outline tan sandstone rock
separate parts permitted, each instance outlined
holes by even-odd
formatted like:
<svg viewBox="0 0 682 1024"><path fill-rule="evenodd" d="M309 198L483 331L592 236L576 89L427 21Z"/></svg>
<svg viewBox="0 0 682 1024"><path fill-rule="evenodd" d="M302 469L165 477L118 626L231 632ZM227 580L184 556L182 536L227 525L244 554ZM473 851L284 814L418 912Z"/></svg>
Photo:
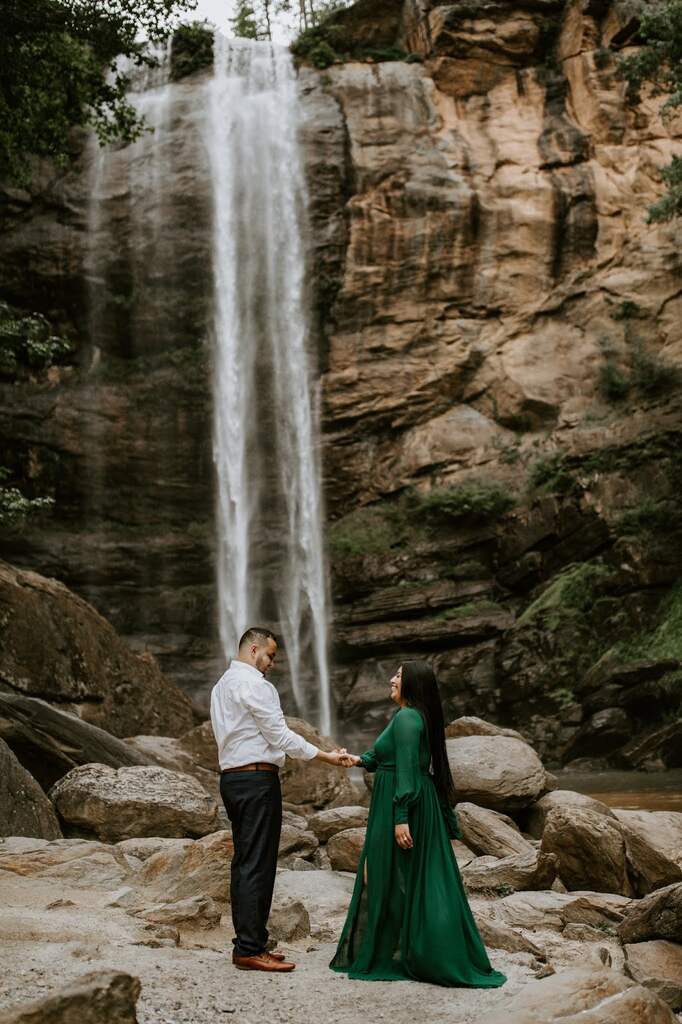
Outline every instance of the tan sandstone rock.
<svg viewBox="0 0 682 1024"><path fill-rule="evenodd" d="M317 761L309 762L287 758L284 768L280 774L283 799L289 803L303 805L311 804L317 808L332 806L346 806L354 803L355 791L353 786L344 770ZM336 745L331 739L322 736L308 723L301 719L287 717L288 726L320 749L331 751Z"/></svg>
<svg viewBox="0 0 682 1024"><path fill-rule="evenodd" d="M57 840L51 841L16 838L8 838L0 842L0 873L8 872L25 877L45 878L82 888L115 889L127 883L137 867L137 860L127 856L118 847L87 840Z"/></svg>
<svg viewBox="0 0 682 1024"><path fill-rule="evenodd" d="M618 930L621 940L626 943L636 943L650 939L667 939L673 941L682 942L682 882L661 889L631 904L626 911Z"/></svg>
<svg viewBox="0 0 682 1024"><path fill-rule="evenodd" d="M334 835L328 842L326 847L332 868L336 871L342 871L355 872L358 867L360 857L365 839L366 829L358 827L345 830Z"/></svg>
<svg viewBox="0 0 682 1024"><path fill-rule="evenodd" d="M625 945L626 964L624 969L633 980L653 991L660 998L675 1010L682 1010L682 945L664 940L654 940Z"/></svg>
<svg viewBox="0 0 682 1024"><path fill-rule="evenodd" d="M517 731L513 729L496 725L474 716L463 716L456 719L446 726L445 734L447 738L455 738L466 736L504 735L519 739L525 742L524 737Z"/></svg>
<svg viewBox="0 0 682 1024"><path fill-rule="evenodd" d="M636 891L640 895L646 895L654 890L682 880L682 813L670 811L617 810L615 814L622 827L626 841L630 871Z"/></svg>
<svg viewBox="0 0 682 1024"><path fill-rule="evenodd" d="M105 840L115 842L123 839L150 836L202 836L217 829L218 805L193 777L161 767L131 767L115 770L103 765L92 764L73 769L50 790L50 797L61 819L71 825L88 831Z"/></svg>
<svg viewBox="0 0 682 1024"><path fill-rule="evenodd" d="M617 820L588 808L558 806L553 808L547 816L542 838L542 851L548 853L554 853L558 859L558 873L568 890L592 890L629 896L635 894L628 873L626 845L622 830Z"/></svg>
<svg viewBox="0 0 682 1024"><path fill-rule="evenodd" d="M287 942L299 940L310 935L311 926L309 914L303 902L292 898L275 896L268 922L268 930L272 938L278 941Z"/></svg>
<svg viewBox="0 0 682 1024"><path fill-rule="evenodd" d="M512 855L501 859L487 856L474 859L462 869L462 877L469 890L504 890L508 891L543 890L550 889L557 873L558 858L552 854L544 854L537 850L532 850L528 853Z"/></svg>
<svg viewBox="0 0 682 1024"><path fill-rule="evenodd" d="M515 854L528 854L534 848L521 834L516 824L509 817L491 809L481 807L469 802L457 803L456 811L463 842L478 855L490 855L496 857L505 857Z"/></svg>
<svg viewBox="0 0 682 1024"><path fill-rule="evenodd" d="M586 795L572 791L558 789L545 794L527 810L526 815L527 830L533 837L541 839L546 819L550 811L558 807L569 808L569 813L572 807L586 808L609 817L615 817L614 812L606 805Z"/></svg>
<svg viewBox="0 0 682 1024"><path fill-rule="evenodd" d="M518 810L534 802L545 788L547 774L535 751L522 740L506 736L466 736L446 741L449 762L456 789L460 799L501 811Z"/></svg>
<svg viewBox="0 0 682 1024"><path fill-rule="evenodd" d="M312 816L309 822L310 829L317 837L320 843L325 843L334 835L349 828L361 828L366 826L368 817L368 808L356 806L330 808L319 812Z"/></svg>

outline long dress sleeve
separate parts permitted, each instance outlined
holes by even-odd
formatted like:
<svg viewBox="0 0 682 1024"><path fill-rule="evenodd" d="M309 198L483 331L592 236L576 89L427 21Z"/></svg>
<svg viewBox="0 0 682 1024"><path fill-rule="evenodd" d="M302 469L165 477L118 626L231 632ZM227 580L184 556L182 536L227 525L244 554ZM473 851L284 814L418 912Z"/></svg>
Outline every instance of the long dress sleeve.
<svg viewBox="0 0 682 1024"><path fill-rule="evenodd" d="M394 824L403 824L408 822L410 805L418 798L421 787L420 756L421 737L424 727L424 722L419 712L411 708L403 708L397 714L393 723L396 753L396 784L394 800Z"/></svg>
<svg viewBox="0 0 682 1024"><path fill-rule="evenodd" d="M370 773L376 771L378 764L378 759L376 754L374 748L371 748L360 756L360 766Z"/></svg>
<svg viewBox="0 0 682 1024"><path fill-rule="evenodd" d="M461 839L462 837L455 811L445 800L439 797L439 802L449 839Z"/></svg>

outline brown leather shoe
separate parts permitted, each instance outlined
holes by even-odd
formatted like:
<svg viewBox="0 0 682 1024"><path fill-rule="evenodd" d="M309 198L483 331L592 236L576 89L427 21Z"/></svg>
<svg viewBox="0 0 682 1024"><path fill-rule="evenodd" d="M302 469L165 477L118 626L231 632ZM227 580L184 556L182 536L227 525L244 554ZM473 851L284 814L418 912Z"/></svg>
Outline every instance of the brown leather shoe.
<svg viewBox="0 0 682 1024"><path fill-rule="evenodd" d="M238 956L233 954L233 963L237 969L244 970L252 970L270 972L289 972L295 969L295 964L274 958L269 954L264 952L250 956Z"/></svg>

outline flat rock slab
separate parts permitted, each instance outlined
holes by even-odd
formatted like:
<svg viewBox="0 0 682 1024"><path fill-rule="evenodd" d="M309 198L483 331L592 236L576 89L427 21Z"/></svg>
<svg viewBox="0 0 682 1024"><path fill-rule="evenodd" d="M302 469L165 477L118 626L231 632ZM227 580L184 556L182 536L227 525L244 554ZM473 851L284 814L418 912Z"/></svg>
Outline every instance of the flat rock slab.
<svg viewBox="0 0 682 1024"><path fill-rule="evenodd" d="M558 860L554 854L544 854L537 850L531 849L528 853L516 854L504 858L484 857L476 858L462 869L462 877L468 889L476 891L489 890L501 891L549 890L556 877Z"/></svg>
<svg viewBox="0 0 682 1024"><path fill-rule="evenodd" d="M528 806L537 800L547 785L547 774L535 751L522 740L510 736L497 735L493 736L465 736L446 740L449 763L459 799L500 811L515 811Z"/></svg>
<svg viewBox="0 0 682 1024"><path fill-rule="evenodd" d="M548 929L562 931L567 924L585 924L616 929L632 900L622 896L592 892L561 893L555 892L529 892L514 893L492 904L489 916L494 920L499 920L511 926L532 930Z"/></svg>
<svg viewBox="0 0 682 1024"><path fill-rule="evenodd" d="M218 805L192 776L155 766L114 769L101 765L92 764L74 769L56 784L49 794L61 819L68 824L89 832L106 841L115 842L129 838L203 836L218 828Z"/></svg>
<svg viewBox="0 0 682 1024"><path fill-rule="evenodd" d="M135 870L136 862L116 847L94 841L82 840L58 840L52 841L9 838L0 842L0 873L5 872L24 877L46 878L83 888L104 889L114 889L127 882Z"/></svg>
<svg viewBox="0 0 682 1024"><path fill-rule="evenodd" d="M113 971L100 971L86 974L81 978L46 998L0 1013L0 1024L73 1024L76 1020L80 1024L137 1024L136 1004L141 989L140 982L129 974Z"/></svg>
<svg viewBox="0 0 682 1024"><path fill-rule="evenodd" d="M498 812L469 802L459 802L456 808L457 817L464 843L479 856L490 856L503 858L515 854L522 855L531 852L534 848L521 834L516 824L509 817Z"/></svg>
<svg viewBox="0 0 682 1024"><path fill-rule="evenodd" d="M676 1024L676 1020L668 1006L653 993L613 970L577 968L562 971L548 978L528 984L501 1009L481 1017L478 1024Z"/></svg>
<svg viewBox="0 0 682 1024"><path fill-rule="evenodd" d="M682 1010L682 945L664 940L652 940L625 946L626 964L625 969L632 979L650 989L675 1010Z"/></svg>
<svg viewBox="0 0 682 1024"><path fill-rule="evenodd" d="M0 738L0 836L23 836L50 839L61 838L62 834L54 808L39 784L20 763L5 742Z"/></svg>

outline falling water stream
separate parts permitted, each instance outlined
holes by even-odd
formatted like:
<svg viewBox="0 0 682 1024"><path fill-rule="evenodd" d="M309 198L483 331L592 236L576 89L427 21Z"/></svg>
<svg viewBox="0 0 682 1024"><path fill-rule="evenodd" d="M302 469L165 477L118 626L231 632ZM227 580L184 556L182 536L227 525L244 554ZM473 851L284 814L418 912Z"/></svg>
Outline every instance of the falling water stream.
<svg viewBox="0 0 682 1024"><path fill-rule="evenodd" d="M323 731L329 732L331 721L326 629L327 616L315 398L309 361L306 304L304 230L306 189L298 137L300 117L296 80L288 50L251 41L228 41L216 35L213 78L209 81L207 134L213 197L214 345L214 454L218 483L218 581L221 641L226 654L232 653L245 626L276 616L284 640L294 697L301 712L314 715ZM312 674L318 685L305 684Z"/></svg>

